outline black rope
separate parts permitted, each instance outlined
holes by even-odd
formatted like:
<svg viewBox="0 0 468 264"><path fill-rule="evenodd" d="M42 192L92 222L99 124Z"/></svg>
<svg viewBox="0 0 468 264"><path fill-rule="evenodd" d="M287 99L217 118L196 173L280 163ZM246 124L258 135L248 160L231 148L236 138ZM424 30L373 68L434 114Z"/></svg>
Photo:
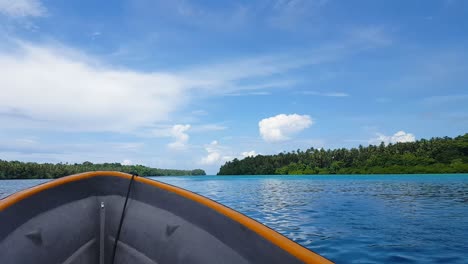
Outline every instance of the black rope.
<svg viewBox="0 0 468 264"><path fill-rule="evenodd" d="M124 218L127 204L130 192L134 178L138 174L132 174L132 175L128 188L122 212L118 229L115 239L113 248L112 259L111 263L114 264L115 254L116 256L116 250L119 239Z"/></svg>

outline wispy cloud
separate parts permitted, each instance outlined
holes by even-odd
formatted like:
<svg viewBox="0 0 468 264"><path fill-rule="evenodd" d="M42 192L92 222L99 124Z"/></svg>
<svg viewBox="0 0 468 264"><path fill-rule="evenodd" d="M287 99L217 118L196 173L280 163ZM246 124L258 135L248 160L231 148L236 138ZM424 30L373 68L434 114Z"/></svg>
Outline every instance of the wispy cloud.
<svg viewBox="0 0 468 264"><path fill-rule="evenodd" d="M293 86L297 80L284 77L290 72L307 66L324 64L336 61L355 51L354 44L338 43L321 46L310 52L258 56L211 64L194 65L178 71L162 71L146 72L116 67L86 53L56 43L39 45L13 39L8 45L4 43L0 50L0 68L2 69L0 107L0 120L6 127L106 132L105 131L127 133L143 128L171 122L172 115L196 97L201 96L211 97L229 94L234 95L267 95L274 89ZM347 92L311 92L311 94L334 97L347 97ZM24 123L25 118L30 120Z"/></svg>
<svg viewBox="0 0 468 264"><path fill-rule="evenodd" d="M202 5L194 1L176 0L171 1L157 0L141 0L137 1L131 1L128 7L132 14L138 15L139 19L149 22L158 19L158 21L169 21L187 25L193 28L201 28L211 30L236 30L245 29L252 25L258 25L276 29L287 30L294 30L298 24L310 24L310 19L319 17L321 10L327 6L330 0L269 0L240 2L238 1L227 1L214 5Z"/></svg>
<svg viewBox="0 0 468 264"><path fill-rule="evenodd" d="M194 1L176 0L171 1L159 0L141 0L139 1L131 1L128 6L130 12L135 16L147 23L153 21L164 21L175 22L187 25L193 28L201 28L215 30L225 30L238 28L247 24L250 14L250 10L247 5L231 2L225 2L218 5L200 5Z"/></svg>
<svg viewBox="0 0 468 264"><path fill-rule="evenodd" d="M122 153L126 153L126 154L138 152L144 147L144 144L140 142L109 142L79 143L69 143L65 144L59 143L47 143L35 138L16 138L18 139L2 140L0 142L0 153L17 153L21 155L30 155L39 154L58 155L69 154L82 155L88 153L95 153L95 154L109 151L115 154Z"/></svg>
<svg viewBox="0 0 468 264"><path fill-rule="evenodd" d="M226 91L225 96L247 96L254 95L252 96L259 95L269 95L272 93L266 90L279 89L286 89L290 88L295 85L298 81L287 79L285 80L270 80L258 83L251 84L245 85L247 84L240 84L232 83L227 86L225 90ZM232 90L240 91L238 92L232 92Z"/></svg>
<svg viewBox="0 0 468 264"><path fill-rule="evenodd" d="M200 132L217 131L226 130L227 128L226 126L218 124L205 124L201 125L194 125L191 131L195 133Z"/></svg>
<svg viewBox="0 0 468 264"><path fill-rule="evenodd" d="M193 115L198 116L204 116L208 114L209 113L205 110L199 109L198 110L194 110L190 113Z"/></svg>
<svg viewBox="0 0 468 264"><path fill-rule="evenodd" d="M102 36L102 32L98 31L93 31L90 35L90 36L92 40L96 40L98 38Z"/></svg>
<svg viewBox="0 0 468 264"><path fill-rule="evenodd" d="M350 96L349 94L341 92L334 92L330 93L324 93L323 96L334 97L346 97Z"/></svg>
<svg viewBox="0 0 468 264"><path fill-rule="evenodd" d="M266 76L289 69L283 66L273 67L266 64L262 59L224 64L215 72L202 69L179 73L154 72L146 73L123 69L118 69L104 64L98 60L75 50L53 46L40 46L17 41L18 48L13 52L5 50L0 51L0 66L4 78L0 78L0 86L4 95L0 99L0 117L8 127L16 127L32 126L38 128L90 131L131 131L140 127L150 126L168 119L170 115L194 93L194 89L201 90L208 94L217 94L217 88L239 79L255 76ZM251 71L239 71L237 65L249 64ZM231 84L231 91L236 91L239 87ZM26 117L32 121L24 123ZM56 69L52 73L49 69Z"/></svg>
<svg viewBox="0 0 468 264"><path fill-rule="evenodd" d="M252 92L236 93L229 93L224 96L236 96L234 97L241 96L262 96L269 95L272 93L264 91L261 91L257 92Z"/></svg>
<svg viewBox="0 0 468 264"><path fill-rule="evenodd" d="M281 29L294 29L298 23L308 22L305 20L312 18L318 14L322 8L324 8L329 1L327 0L271 0L273 1L268 1L265 7L267 11L266 19L268 24L273 27Z"/></svg>
<svg viewBox="0 0 468 264"><path fill-rule="evenodd" d="M47 15L47 10L41 2L40 0L0 0L0 14L12 17L39 17Z"/></svg>
<svg viewBox="0 0 468 264"><path fill-rule="evenodd" d="M382 46L386 46L392 44L393 38L389 34L389 29L384 26L374 25L366 25L368 26L353 27L347 30L347 33L350 39L357 42L364 43L367 47Z"/></svg>
<svg viewBox="0 0 468 264"><path fill-rule="evenodd" d="M275 87L279 85L284 85L284 83L272 83L269 81L266 83L259 83L252 85L242 85L240 81L248 79L267 77L282 73L308 65L322 62L326 59L313 56L306 59L288 55L268 55L251 58L240 59L226 63L207 65L201 65L192 69L182 72L181 75L186 76L191 85L203 90L216 90L223 88L220 92L225 93L230 90L248 90L259 89L267 87Z"/></svg>
<svg viewBox="0 0 468 264"><path fill-rule="evenodd" d="M6 141L0 141L0 152L5 152L28 153L60 153L64 150L59 149L55 147L47 146L41 144L35 139L29 139L20 138Z"/></svg>
<svg viewBox="0 0 468 264"><path fill-rule="evenodd" d="M392 80L382 85L391 89L393 93L397 92L406 94L418 91L418 94L438 93L441 97L446 95L444 93L449 93L457 86L463 85L466 86L466 72L468 72L468 54L465 50L457 48L451 48L449 49L442 49L432 50L422 49L422 52L413 55L409 55L401 60L401 68L397 73L398 78L392 78ZM440 94L441 91L445 92Z"/></svg>
<svg viewBox="0 0 468 264"><path fill-rule="evenodd" d="M284 76L285 74L307 66L318 65L334 62L355 52L354 43L340 43L338 44L332 43L327 45L319 46L311 51L286 54L267 55L240 59L226 63L206 65L201 65L185 71L179 72L180 75L185 77L188 85L200 91L209 91L210 93L225 94L248 90L264 90L274 88L290 87L298 81L287 77L279 80L278 76ZM245 85L244 81L248 81L252 84Z"/></svg>
<svg viewBox="0 0 468 264"><path fill-rule="evenodd" d="M455 95L444 95L425 97L427 98L422 99L422 103L424 104L431 105L441 105L467 101L468 103L468 94L459 94Z"/></svg>
<svg viewBox="0 0 468 264"><path fill-rule="evenodd" d="M346 97L351 96L347 93L341 92L327 92L309 91L300 91L296 93L298 94L309 95L321 96L332 97Z"/></svg>

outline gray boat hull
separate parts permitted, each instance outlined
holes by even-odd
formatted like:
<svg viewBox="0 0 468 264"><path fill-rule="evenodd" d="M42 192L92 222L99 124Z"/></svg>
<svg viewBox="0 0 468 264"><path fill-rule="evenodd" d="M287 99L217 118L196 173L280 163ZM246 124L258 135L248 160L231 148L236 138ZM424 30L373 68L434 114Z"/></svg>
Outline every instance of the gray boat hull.
<svg viewBox="0 0 468 264"><path fill-rule="evenodd" d="M328 263L327 260L283 237L279 240L275 239L279 234L247 218L232 210L203 197L172 186L142 178L136 177L131 189L116 252L115 263L153 264L174 263L302 263ZM0 263L5 264L56 263L67 263L110 264L116 235L131 175L112 172L95 172L90 174L80 174L56 180L61 182L55 185L53 181L12 196L0 201ZM288 251L287 246L293 245L293 250ZM268 230L274 233L268 235Z"/></svg>

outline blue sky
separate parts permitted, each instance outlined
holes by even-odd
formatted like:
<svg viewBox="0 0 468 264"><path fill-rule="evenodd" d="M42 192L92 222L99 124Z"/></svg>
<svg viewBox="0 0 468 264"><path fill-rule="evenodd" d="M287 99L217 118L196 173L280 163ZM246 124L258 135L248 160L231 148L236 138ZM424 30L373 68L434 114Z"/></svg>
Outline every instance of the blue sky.
<svg viewBox="0 0 468 264"><path fill-rule="evenodd" d="M455 136L468 132L468 2L460 0L412 1L265 0L255 1L166 1L150 0L94 1L0 0L0 159L45 162L117 162L166 168L201 169L214 174L225 161L250 155L269 154L299 149L351 147L381 142L402 142L437 136Z"/></svg>

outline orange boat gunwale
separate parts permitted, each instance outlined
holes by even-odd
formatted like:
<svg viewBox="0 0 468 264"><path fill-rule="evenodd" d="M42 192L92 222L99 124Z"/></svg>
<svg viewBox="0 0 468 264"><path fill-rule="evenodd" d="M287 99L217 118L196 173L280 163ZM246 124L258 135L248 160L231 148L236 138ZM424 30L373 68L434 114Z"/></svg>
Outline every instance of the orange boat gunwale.
<svg viewBox="0 0 468 264"><path fill-rule="evenodd" d="M184 189L171 185L142 177L135 177L133 180L146 184L177 194L183 197L204 205L218 212L248 228L272 243L305 263L334 263L296 243L264 225L232 209L203 196L196 194ZM124 178L130 180L132 175L126 173L111 171L93 171L64 177L41 184L22 191L20 191L0 200L0 211L3 211L14 204L43 191L62 185L73 182L99 176L107 176Z"/></svg>

